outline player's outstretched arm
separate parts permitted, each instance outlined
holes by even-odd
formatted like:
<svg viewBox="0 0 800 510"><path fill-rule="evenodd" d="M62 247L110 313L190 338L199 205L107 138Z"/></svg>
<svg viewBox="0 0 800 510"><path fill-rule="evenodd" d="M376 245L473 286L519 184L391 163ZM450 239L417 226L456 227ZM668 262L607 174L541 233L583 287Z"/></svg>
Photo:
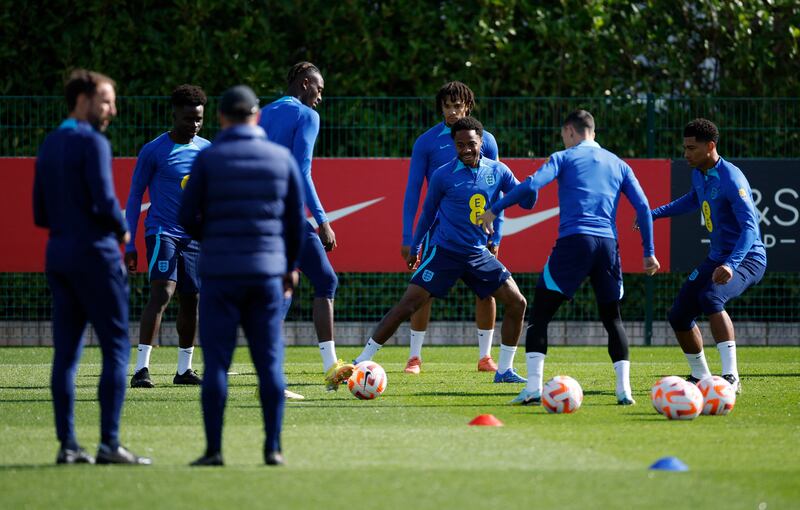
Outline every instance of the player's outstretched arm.
<svg viewBox="0 0 800 510"><path fill-rule="evenodd" d="M401 254L405 260L409 253L409 248L413 238L413 223L418 209L422 185L425 177L425 171L428 164L427 152L424 148L420 139L418 139L413 146L408 178L403 203L402 232Z"/></svg>
<svg viewBox="0 0 800 510"><path fill-rule="evenodd" d="M694 189L681 197L669 203L652 210L652 220L679 215L697 210L700 206L699 201L694 191Z"/></svg>
<svg viewBox="0 0 800 510"><path fill-rule="evenodd" d="M130 236L130 240L126 244L124 258L125 265L129 273L135 273L138 265L138 255L136 250L135 243L141 209L141 205L145 188L149 185L150 181L155 170L155 165L151 155L150 145L146 145L139 153L132 178L129 194L126 205L125 214L129 226Z"/></svg>

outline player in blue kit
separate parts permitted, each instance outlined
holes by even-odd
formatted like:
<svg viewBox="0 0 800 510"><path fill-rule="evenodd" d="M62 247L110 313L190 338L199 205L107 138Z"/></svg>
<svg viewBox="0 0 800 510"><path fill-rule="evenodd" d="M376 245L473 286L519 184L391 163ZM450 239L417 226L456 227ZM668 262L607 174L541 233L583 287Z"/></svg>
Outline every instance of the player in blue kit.
<svg viewBox="0 0 800 510"><path fill-rule="evenodd" d="M623 283L615 220L620 193L624 194L634 207L641 225L644 256L644 272L654 274L660 266L654 255L652 224L648 202L631 168L614 154L602 148L595 141L595 123L591 114L583 109L569 113L562 126L561 134L566 150L554 153L540 169L496 203L482 216L484 229L491 229L493 218L504 209L530 196L552 181L557 179L560 208L559 237L537 283L526 336L527 386L511 403L537 406L541 401L544 360L547 352L547 328L561 304L572 297L585 278L589 276L596 298L600 317L609 336L608 349L616 374L616 394L618 405L635 404L630 385L630 367L627 336L621 321L619 302L623 295Z"/></svg>
<svg viewBox="0 0 800 510"><path fill-rule="evenodd" d="M201 379L192 368L193 347L197 321L199 282L197 271L199 243L189 237L177 220L183 192L190 174L192 164L199 151L210 145L209 141L197 135L202 127L207 97L200 87L186 84L174 89L171 96L173 127L143 147L139 154L126 207L126 214L131 230L131 241L126 245L125 262L130 273L136 273L138 261L135 241L144 189L149 189L150 205L145 222L145 234L150 292L149 299L142 313L136 365L130 384L134 388L150 388L155 387L149 372L149 362L153 342L159 330L163 314L176 290L179 296L179 307L176 325L179 338L177 371L173 379L173 384L200 385Z"/></svg>
<svg viewBox="0 0 800 510"><path fill-rule="evenodd" d="M414 221L418 208L423 181L429 183L435 170L453 160L456 154L450 134L452 125L462 118L469 116L475 104L474 94L468 86L455 80L446 84L440 88L436 96L436 110L442 113L444 120L427 131L416 140L413 147L403 208L403 224L401 254L404 260L409 257ZM479 350L478 370L494 372L498 368L491 356L491 350L495 325L496 311L494 299L490 296L485 299L476 298L476 319ZM410 353L405 369L406 373L419 374L421 366L421 351L431 314L432 301L429 302L411 316L410 341ZM499 160L496 140L492 134L483 130L481 155L492 160ZM502 216L497 218L495 233L489 240L487 248L495 257L499 248Z"/></svg>
<svg viewBox="0 0 800 510"><path fill-rule="evenodd" d="M495 383L521 383L526 381L513 369L513 361L523 322L526 302L509 272L487 248L488 237L482 230L479 217L487 205L497 200L501 192L508 192L519 183L505 164L481 156L483 128L480 122L471 117L465 117L452 124L451 135L458 156L433 173L407 260L408 269L417 268L403 297L381 320L355 362L370 360L405 320L422 307L434 297L443 299L459 278L481 299L492 296L506 306L501 333L502 343L494 379ZM439 223L424 243L434 221ZM532 207L535 197L528 203Z"/></svg>
<svg viewBox="0 0 800 510"><path fill-rule="evenodd" d="M761 240L758 214L754 205L750 185L740 169L720 157L717 151L719 132L713 123L705 119L695 119L684 128L684 155L692 169L692 188L688 193L676 200L652 211L652 218L657 219L702 210L705 226L710 235L710 251L705 261L692 272L681 288L669 313L669 321L691 368L688 380L695 383L711 375L705 357L701 333L694 320L702 313L707 315L712 333L721 357L722 377L732 384L737 392L741 391L736 354L734 325L724 308L726 303L760 281L766 269L766 252Z"/></svg>
<svg viewBox="0 0 800 510"><path fill-rule="evenodd" d="M292 67L287 75L288 87L287 95L262 108L259 124L266 132L269 140L289 148L298 164L303 179L305 202L319 229L319 234L315 233L314 226L306 222L305 240L299 260L299 268L310 280L314 288L314 295L312 315L316 332L328 390L334 390L352 374L353 366L337 358L334 340L334 299L339 280L325 253L337 247L336 237L317 194L311 174L313 150L319 130L320 118L315 109L322 100L324 81L319 69L310 62L299 62Z"/></svg>
<svg viewBox="0 0 800 510"><path fill-rule="evenodd" d="M111 165L111 146L102 134L116 114L114 81L102 74L77 69L71 75L65 90L70 115L57 129L49 134L39 149L36 165L33 195L34 223L50 232L46 252L46 275L53 299L53 337L54 353L51 378L51 387L57 435L60 445L56 460L58 464L94 463L103 464L151 464L150 459L136 456L119 443L119 425L126 389L126 373L130 350L128 335L128 281L119 251L119 244L130 240L128 228L115 194ZM91 323L97 335L102 355L102 368L97 394L100 405L100 444L95 458L83 450L77 440L74 423L75 381L87 323Z"/></svg>

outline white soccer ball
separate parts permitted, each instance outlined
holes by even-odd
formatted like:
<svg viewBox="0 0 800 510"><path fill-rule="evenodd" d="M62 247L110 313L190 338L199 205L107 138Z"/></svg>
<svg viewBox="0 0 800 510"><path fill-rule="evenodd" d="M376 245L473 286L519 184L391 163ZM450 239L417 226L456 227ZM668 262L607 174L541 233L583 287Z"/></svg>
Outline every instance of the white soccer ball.
<svg viewBox="0 0 800 510"><path fill-rule="evenodd" d="M703 398L701 393L697 386L687 381L668 385L663 392L661 405L662 413L665 417L671 420L690 420L695 418L701 413L703 405Z"/></svg>
<svg viewBox="0 0 800 510"><path fill-rule="evenodd" d="M651 388L651 402L654 408L658 413L663 414L662 403L663 405L663 395L668 389L676 385L679 385L686 382L683 378L676 376L667 376L659 379Z"/></svg>
<svg viewBox="0 0 800 510"><path fill-rule="evenodd" d="M702 414L707 415L726 415L733 410L736 400L736 394L732 385L722 377L718 376L714 376L704 379L699 382L697 386L703 397L703 403Z"/></svg>
<svg viewBox="0 0 800 510"><path fill-rule="evenodd" d="M347 385L352 394L356 397L363 400L370 400L379 396L385 391L388 381L387 376L383 368L378 364L372 361L363 361L355 366L352 374L348 380Z"/></svg>
<svg viewBox="0 0 800 510"><path fill-rule="evenodd" d="M582 404L583 396L583 392L579 383L571 377L560 375L552 378L545 383L542 390L542 405L549 413L566 414L572 413L578 410Z"/></svg>

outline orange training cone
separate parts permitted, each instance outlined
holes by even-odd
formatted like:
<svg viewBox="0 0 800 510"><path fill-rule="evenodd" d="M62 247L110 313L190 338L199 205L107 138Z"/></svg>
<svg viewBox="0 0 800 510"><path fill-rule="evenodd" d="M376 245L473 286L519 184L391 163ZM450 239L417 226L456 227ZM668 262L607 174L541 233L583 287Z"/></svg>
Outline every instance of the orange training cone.
<svg viewBox="0 0 800 510"><path fill-rule="evenodd" d="M478 416L468 423L468 425L473 426L497 426L495 427L503 426L503 422L498 419L492 414L484 414Z"/></svg>

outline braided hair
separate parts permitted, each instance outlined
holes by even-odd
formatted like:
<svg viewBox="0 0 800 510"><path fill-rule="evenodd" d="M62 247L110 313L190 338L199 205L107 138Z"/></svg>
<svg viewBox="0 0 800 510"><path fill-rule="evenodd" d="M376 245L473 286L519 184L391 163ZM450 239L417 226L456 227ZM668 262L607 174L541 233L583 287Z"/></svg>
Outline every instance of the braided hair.
<svg viewBox="0 0 800 510"><path fill-rule="evenodd" d="M321 74L318 68L310 62L302 61L292 66L288 73L287 78L288 85L290 86L298 80L300 80L314 73Z"/></svg>
<svg viewBox="0 0 800 510"><path fill-rule="evenodd" d="M437 93L436 98L436 111L442 113L444 102L447 98L453 101L460 101L464 103L467 115L469 115L473 108L475 103L474 92L465 84L458 81L452 81L442 86Z"/></svg>

